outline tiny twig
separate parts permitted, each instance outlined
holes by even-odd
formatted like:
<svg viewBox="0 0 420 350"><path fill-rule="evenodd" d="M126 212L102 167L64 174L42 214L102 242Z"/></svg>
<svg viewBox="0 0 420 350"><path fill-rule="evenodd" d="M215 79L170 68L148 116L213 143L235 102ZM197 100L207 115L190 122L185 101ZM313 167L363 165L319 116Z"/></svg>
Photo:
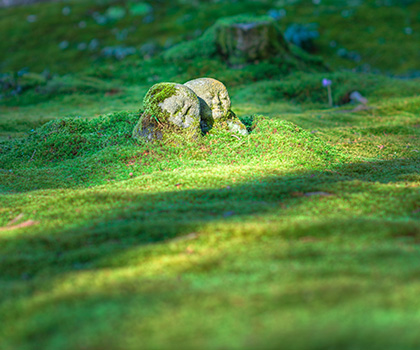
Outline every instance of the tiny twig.
<svg viewBox="0 0 420 350"><path fill-rule="evenodd" d="M36 149L35 149L29 161L32 161L34 156L36 152Z"/></svg>

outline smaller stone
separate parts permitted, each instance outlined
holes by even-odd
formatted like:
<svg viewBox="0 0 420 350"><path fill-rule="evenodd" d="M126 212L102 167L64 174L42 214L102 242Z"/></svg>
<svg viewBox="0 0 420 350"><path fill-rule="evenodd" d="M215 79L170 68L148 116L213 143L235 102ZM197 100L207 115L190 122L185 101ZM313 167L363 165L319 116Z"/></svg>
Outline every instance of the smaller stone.
<svg viewBox="0 0 420 350"><path fill-rule="evenodd" d="M87 49L88 45L86 43L82 42L83 43L79 43L77 47L78 52L79 51L83 51Z"/></svg>
<svg viewBox="0 0 420 350"><path fill-rule="evenodd" d="M71 12L71 8L67 6L62 9L62 13L64 16L68 16Z"/></svg>
<svg viewBox="0 0 420 350"><path fill-rule="evenodd" d="M354 91L350 93L349 97L352 102L361 103L361 104L366 105L368 102L367 98L364 97L361 93L357 91Z"/></svg>
<svg viewBox="0 0 420 350"><path fill-rule="evenodd" d="M33 23L37 21L37 16L35 15L28 15L27 18L26 17L28 23Z"/></svg>
<svg viewBox="0 0 420 350"><path fill-rule="evenodd" d="M61 50L64 50L68 48L69 46L69 42L65 40L65 41L60 42L59 45L58 45Z"/></svg>
<svg viewBox="0 0 420 350"><path fill-rule="evenodd" d="M239 119L235 120L227 120L227 124L229 128L229 130L236 133L244 136L248 135L248 132L246 128L243 124Z"/></svg>
<svg viewBox="0 0 420 350"><path fill-rule="evenodd" d="M188 87L196 93L199 98L200 102L200 106L202 109L202 114L204 114L206 118L211 116L215 119L219 119L224 117L230 109L231 105L230 97L226 88L223 83L217 80L210 78L200 78L186 82L188 83L183 84Z"/></svg>
<svg viewBox="0 0 420 350"><path fill-rule="evenodd" d="M223 128L225 125L231 131L244 135L248 135L246 128L231 110L231 101L227 90L224 84L219 81L212 78L199 78L187 82L184 85L190 88L198 97L200 104L200 111L201 121L200 125L204 133L209 131L213 128Z"/></svg>

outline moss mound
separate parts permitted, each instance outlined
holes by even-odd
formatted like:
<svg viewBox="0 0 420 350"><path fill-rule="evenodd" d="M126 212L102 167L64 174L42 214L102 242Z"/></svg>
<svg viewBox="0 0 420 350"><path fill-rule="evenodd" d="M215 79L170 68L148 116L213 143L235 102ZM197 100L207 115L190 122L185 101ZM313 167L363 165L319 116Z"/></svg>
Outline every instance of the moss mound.
<svg viewBox="0 0 420 350"><path fill-rule="evenodd" d="M14 166L28 162L50 162L66 160L93 154L105 148L112 146L132 143L131 135L132 129L137 120L137 115L132 113L124 112L120 112L92 119L72 118L66 118L50 121L41 127L34 130L27 138L6 142L0 144L0 167Z"/></svg>
<svg viewBox="0 0 420 350"><path fill-rule="evenodd" d="M273 61L300 69L307 69L312 66L324 70L326 69L321 59L310 55L295 47L292 48L285 40L276 22L270 17L264 16L242 15L220 18L216 23L205 31L202 36L194 40L180 44L166 51L163 56L166 60L173 61L181 61L210 58L222 60L232 65L251 63L256 63L262 61Z"/></svg>
<svg viewBox="0 0 420 350"><path fill-rule="evenodd" d="M245 138L235 137L228 130L215 130L194 142L179 142L175 145L161 142L136 144L130 135L138 117L135 113L122 112L91 119L67 118L50 122L37 129L24 139L4 142L0 146L0 191L6 192L55 187L87 186L130 178L130 172L137 175L186 167L204 167L210 170L216 166L235 164L242 164L246 166L262 166L288 169L325 168L344 160L344 156L333 147L291 122L270 119L260 116L249 117L243 120L252 133Z"/></svg>

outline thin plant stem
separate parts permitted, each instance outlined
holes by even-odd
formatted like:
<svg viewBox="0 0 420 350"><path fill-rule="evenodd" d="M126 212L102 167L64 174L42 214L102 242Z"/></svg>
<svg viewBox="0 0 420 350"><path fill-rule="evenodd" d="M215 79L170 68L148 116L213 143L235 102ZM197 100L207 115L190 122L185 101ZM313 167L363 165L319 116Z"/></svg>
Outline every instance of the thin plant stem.
<svg viewBox="0 0 420 350"><path fill-rule="evenodd" d="M331 86L329 84L327 87L328 94L328 98L329 106L332 107L333 107L333 103L332 96Z"/></svg>

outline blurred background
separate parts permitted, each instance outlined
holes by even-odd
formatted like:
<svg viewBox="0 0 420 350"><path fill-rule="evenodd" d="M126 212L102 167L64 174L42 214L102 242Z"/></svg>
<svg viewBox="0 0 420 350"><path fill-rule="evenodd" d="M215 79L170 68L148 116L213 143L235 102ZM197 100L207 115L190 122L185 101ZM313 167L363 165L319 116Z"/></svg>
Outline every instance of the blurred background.
<svg viewBox="0 0 420 350"><path fill-rule="evenodd" d="M321 55L332 68L349 68L361 71L370 71L410 76L420 74L420 2L412 0L283 0L264 1L206 0L148 1L86 0L82 1L0 0L0 71L4 73L25 70L38 73L47 72L61 74L80 71L93 64L147 58L182 41L195 38L221 17L245 13L267 15L277 20L288 40L314 53Z"/></svg>
<svg viewBox="0 0 420 350"><path fill-rule="evenodd" d="M412 0L212 0L158 0L154 1L116 0L65 0L59 1L37 0L0 0L0 112L3 117L0 123L0 139L19 136L53 118L67 116L92 116L120 110L139 110L144 93L154 83L164 81L184 82L198 76L211 76L221 80L234 92L235 86L246 86L249 82L270 79L281 79L298 71L341 72L345 71L406 78L420 77L420 2ZM312 61L322 62L322 68L285 65L280 61L264 63L255 62L250 66L232 65L205 54L207 43L198 41L192 59L163 60L164 55L181 43L191 42L201 37L218 19L242 14L264 15L275 21L291 47L299 48L301 53L310 55ZM369 94L367 82L364 92L362 78L355 87L349 88ZM306 84L300 88L305 96L313 95L314 85L308 90ZM334 103L339 103L345 94L335 89ZM320 102L315 97L310 102Z"/></svg>

